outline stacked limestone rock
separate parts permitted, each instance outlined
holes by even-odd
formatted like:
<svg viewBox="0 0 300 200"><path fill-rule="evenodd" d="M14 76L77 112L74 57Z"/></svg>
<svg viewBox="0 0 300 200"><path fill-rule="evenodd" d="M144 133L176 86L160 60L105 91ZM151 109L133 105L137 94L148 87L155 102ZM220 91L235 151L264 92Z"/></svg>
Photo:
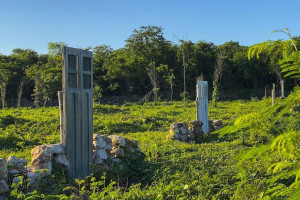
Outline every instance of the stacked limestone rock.
<svg viewBox="0 0 300 200"><path fill-rule="evenodd" d="M11 181L15 182L19 182L20 180L17 176L17 175L26 174L27 172L26 166L27 164L27 160L25 159L18 159L18 158L14 156L10 156L7 161L6 158L0 158L0 192L4 192L9 190L8 184L9 178L9 173L11 176L15 176L16 177L12 180Z"/></svg>
<svg viewBox="0 0 300 200"><path fill-rule="evenodd" d="M49 145L39 145L32 149L31 154L32 161L30 166L26 167L28 161L24 159L19 159L14 156L9 157L9 159L4 158L0 158L0 193L5 192L9 190L8 183L8 174L13 175L22 174L20 173L26 174L30 182L30 185L34 185L38 183L43 178L47 175L50 175L52 171L53 162L67 169L69 168L69 163L66 156L64 148L62 144L53 144ZM137 141L131 140L118 135L109 135L111 136L94 134L93 137L93 146L94 162L95 164L105 168L109 167L109 164L118 164L122 162L122 158L137 159L143 157L144 155L138 145ZM16 182L20 182L16 176L13 181Z"/></svg>
<svg viewBox="0 0 300 200"><path fill-rule="evenodd" d="M138 159L139 157L143 155L140 148L139 147L137 141L131 140L118 135L104 135L94 134L93 137L93 148L94 164L107 166L107 164L111 162L117 164L122 162L122 158Z"/></svg>
<svg viewBox="0 0 300 200"><path fill-rule="evenodd" d="M224 127L223 126L222 120L210 120L208 121L209 123L209 130L210 132L218 130Z"/></svg>
<svg viewBox="0 0 300 200"><path fill-rule="evenodd" d="M6 158L0 158L0 193L3 192L5 192L9 190L9 188L7 182L6 183L8 176L8 170Z"/></svg>
<svg viewBox="0 0 300 200"><path fill-rule="evenodd" d="M167 136L167 140L168 139L183 141L198 141L203 135L202 127L203 123L200 121L195 121L197 120L189 122L189 128L186 122L181 122L173 123L170 127L170 132Z"/></svg>
<svg viewBox="0 0 300 200"><path fill-rule="evenodd" d="M31 150L31 156L32 160L31 164L28 168L28 177L31 179L31 183L37 182L40 179L46 175L50 175L52 171L53 162L55 162L60 165L66 168L67 170L69 167L69 163L65 154L65 151L63 145L59 144L53 144L49 145L40 145Z"/></svg>

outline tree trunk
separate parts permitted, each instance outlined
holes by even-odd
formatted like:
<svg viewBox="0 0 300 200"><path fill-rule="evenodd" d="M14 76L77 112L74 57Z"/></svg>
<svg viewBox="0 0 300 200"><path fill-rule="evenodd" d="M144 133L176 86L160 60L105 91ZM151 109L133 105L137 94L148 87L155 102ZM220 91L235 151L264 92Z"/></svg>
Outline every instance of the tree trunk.
<svg viewBox="0 0 300 200"><path fill-rule="evenodd" d="M1 88L1 94L2 108L5 109L6 107L6 100L5 102L6 96L6 83L2 83Z"/></svg>
<svg viewBox="0 0 300 200"><path fill-rule="evenodd" d="M173 87L172 80L170 85L171 91L171 99L170 99L172 103L173 91Z"/></svg>
<svg viewBox="0 0 300 200"><path fill-rule="evenodd" d="M185 58L185 54L183 50L182 49L183 63L183 70L184 74L183 72L184 76L183 79L184 77L184 94L186 91L186 80L185 82L186 74L186 67Z"/></svg>
<svg viewBox="0 0 300 200"><path fill-rule="evenodd" d="M21 106L21 104L22 97L23 91L24 82L23 78L20 82L20 85L19 85L17 97L18 97L17 102L17 106L19 110Z"/></svg>

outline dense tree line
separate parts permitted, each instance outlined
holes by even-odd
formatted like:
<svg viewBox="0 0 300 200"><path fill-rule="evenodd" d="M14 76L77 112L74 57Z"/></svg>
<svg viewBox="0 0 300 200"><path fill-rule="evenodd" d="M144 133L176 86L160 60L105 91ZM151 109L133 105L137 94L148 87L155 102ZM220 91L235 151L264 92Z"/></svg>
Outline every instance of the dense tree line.
<svg viewBox="0 0 300 200"><path fill-rule="evenodd" d="M218 80L218 87L222 90L263 89L266 84L275 83L283 79L278 62L282 55L275 51L271 54L261 52L260 59L248 59L247 54L249 47L241 45L237 42L232 41L219 45L203 41L196 42L179 40L179 44L173 44L164 38L162 27L152 26L146 26L134 31L126 40L126 45L122 48L115 50L106 45L99 45L91 49L94 54L94 82L96 98L113 95L136 95L147 98L162 99L175 99L191 97L195 96L195 88L196 80L200 77L208 81L211 91L213 85L216 66L222 61L222 79ZM31 49L14 49L11 55L0 55L0 82L2 103L7 98L19 99L23 98L34 100L36 105L40 106L49 100L57 98L57 91L61 90L61 47L67 44L61 43L49 43L49 54L41 55ZM293 87L293 80L287 78L286 87Z"/></svg>

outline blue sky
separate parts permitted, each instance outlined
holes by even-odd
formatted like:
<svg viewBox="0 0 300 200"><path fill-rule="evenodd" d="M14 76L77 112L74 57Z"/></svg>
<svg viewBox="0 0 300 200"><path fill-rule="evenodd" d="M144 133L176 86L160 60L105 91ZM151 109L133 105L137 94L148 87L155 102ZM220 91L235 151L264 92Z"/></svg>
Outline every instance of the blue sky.
<svg viewBox="0 0 300 200"><path fill-rule="evenodd" d="M10 54L13 48L30 48L41 54L47 53L48 42L64 42L73 47L82 48L104 44L108 45L115 49L123 47L126 39L131 35L134 29L138 29L140 26L155 25L163 27L165 38L177 44L179 39L195 41L203 40L219 45L227 41L237 41L244 45L250 45L270 39L288 39L285 35L278 33L270 35L270 31L287 27L293 35L300 35L300 1L294 0L213 0L80 0L0 0L0 54Z"/></svg>

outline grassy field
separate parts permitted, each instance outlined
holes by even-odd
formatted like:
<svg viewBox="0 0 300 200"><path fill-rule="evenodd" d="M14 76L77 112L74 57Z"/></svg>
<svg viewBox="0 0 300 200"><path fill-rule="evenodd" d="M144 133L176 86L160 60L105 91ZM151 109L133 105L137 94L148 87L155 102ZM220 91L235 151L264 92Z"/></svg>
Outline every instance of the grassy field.
<svg viewBox="0 0 300 200"><path fill-rule="evenodd" d="M205 136L202 143L188 143L166 140L169 128L172 123L195 120L195 102L178 102L138 103L134 104L128 103L120 106L104 105L94 105L94 132L102 134L112 134L116 132L128 138L137 140L142 150L146 156L144 160L138 163L127 162L124 170L115 169L103 174L97 174L84 180L70 181L54 173L48 181L34 191L12 192L10 198L55 199L78 199L82 198L99 199L289 199L300 199L298 177L300 173L299 155L294 155L300 150L299 143L300 120L299 112L292 112L288 109L284 109L289 100L277 100L277 109L270 107L271 99L265 99L261 101L254 99L250 101L219 102L216 107L209 107L209 119L222 119L225 127L219 131ZM35 145L44 144L59 143L59 111L57 107L35 109L29 108L0 110L0 157L7 157L13 155L30 160L30 151ZM293 153L285 144L282 148L275 142L286 133L286 138L291 137L290 143L295 140ZM290 164L278 166L273 164L284 162ZM285 154L282 153L281 149L285 149ZM284 141L286 145L290 141ZM274 119L279 115L278 119Z"/></svg>

